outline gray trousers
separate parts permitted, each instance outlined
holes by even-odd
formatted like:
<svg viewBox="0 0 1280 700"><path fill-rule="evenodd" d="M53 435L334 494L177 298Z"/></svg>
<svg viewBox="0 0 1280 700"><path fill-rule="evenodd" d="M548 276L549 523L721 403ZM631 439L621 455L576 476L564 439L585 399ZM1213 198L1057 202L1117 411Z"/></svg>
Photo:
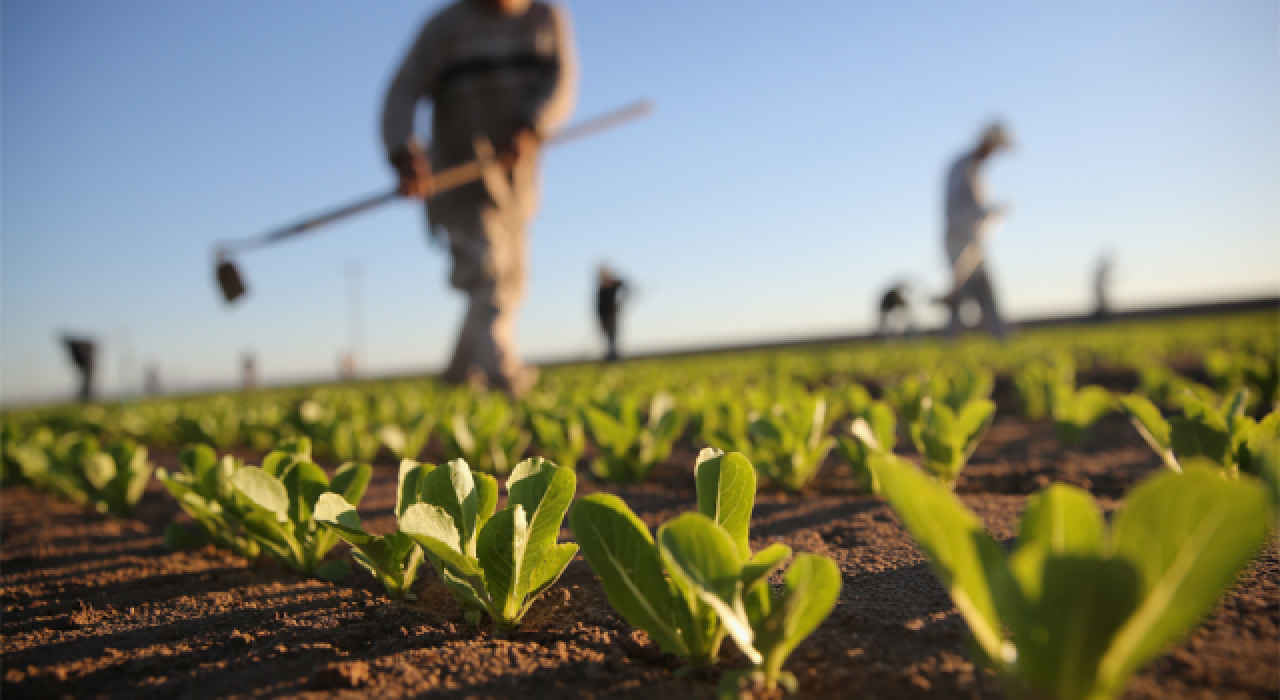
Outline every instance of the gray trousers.
<svg viewBox="0 0 1280 700"><path fill-rule="evenodd" d="M525 221L490 204L473 207L460 207L437 220L448 233L453 265L450 277L451 286L468 293L469 303L450 364L445 373L445 380L457 383L472 381L481 374L489 386L509 390L518 384L523 365L516 343L516 325L517 313L525 293L528 256Z"/></svg>
<svg viewBox="0 0 1280 700"><path fill-rule="evenodd" d="M981 311L981 327L987 332L1002 339L1008 335L1008 328L999 310L984 260L978 264L965 282L949 298L948 305L950 313L950 319L946 331L948 335L957 335L963 328L959 310L966 301L971 300L977 303ZM966 245L966 241L947 238L947 250L953 269L963 253Z"/></svg>

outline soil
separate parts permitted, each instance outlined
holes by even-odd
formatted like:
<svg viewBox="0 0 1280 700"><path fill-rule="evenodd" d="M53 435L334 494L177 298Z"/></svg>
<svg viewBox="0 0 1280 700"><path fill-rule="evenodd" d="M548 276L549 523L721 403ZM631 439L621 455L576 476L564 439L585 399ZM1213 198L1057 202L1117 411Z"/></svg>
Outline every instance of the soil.
<svg viewBox="0 0 1280 700"><path fill-rule="evenodd" d="M703 677L675 675L681 665L614 614L591 570L580 556L529 614L520 630L503 639L486 623L471 629L434 572L424 565L413 602L389 601L371 576L359 569L342 585L302 578L264 558L253 563L212 547L186 552L166 551L160 531L179 511L155 482L130 520L107 517L20 487L1 491L3 638L0 648L4 697L351 696L712 698L719 670L745 665L728 641L719 667ZM996 677L969 661L967 629L910 538L882 500L859 494L847 468L833 455L817 481L803 494L787 494L762 485L752 521L753 548L776 542L834 557L844 575L844 588L834 613L789 659L805 697L926 698L1002 698ZM1077 448L1060 447L1051 426L1016 417L997 386L1001 412L956 488L997 539L1009 540L1027 495L1057 480L1090 489L1109 510L1135 481L1161 467L1124 418L1109 416ZM1280 687L1280 562L1273 539L1202 626L1131 681L1126 698L1275 698ZM581 470L579 495L604 489L621 495L651 528L694 506L691 445L683 444L647 483L622 487L595 483ZM370 531L391 531L396 467L382 462L359 509ZM173 468L174 453L156 450L153 461Z"/></svg>

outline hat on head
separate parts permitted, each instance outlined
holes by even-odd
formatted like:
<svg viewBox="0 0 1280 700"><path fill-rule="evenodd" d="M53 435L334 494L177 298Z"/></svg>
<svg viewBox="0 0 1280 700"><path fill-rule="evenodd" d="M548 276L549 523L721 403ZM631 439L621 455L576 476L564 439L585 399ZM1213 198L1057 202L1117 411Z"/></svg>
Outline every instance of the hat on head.
<svg viewBox="0 0 1280 700"><path fill-rule="evenodd" d="M996 121L989 124L984 131L982 137L982 142L990 147L994 150L1009 149L1013 148L1013 141L1011 135L1001 122Z"/></svg>

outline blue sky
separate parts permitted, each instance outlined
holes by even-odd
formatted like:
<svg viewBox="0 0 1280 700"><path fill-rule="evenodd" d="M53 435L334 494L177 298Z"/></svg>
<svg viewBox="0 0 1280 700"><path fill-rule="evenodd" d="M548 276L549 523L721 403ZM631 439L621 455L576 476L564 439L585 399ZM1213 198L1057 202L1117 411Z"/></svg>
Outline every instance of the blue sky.
<svg viewBox="0 0 1280 700"><path fill-rule="evenodd" d="M988 177L996 198L1013 201L1013 215L990 248L995 279L1010 316L1089 309L1091 271L1102 251L1114 252L1121 307L1280 291L1280 19L1275 2L697 2L570 2L584 68L578 118L647 96L658 105L653 117L555 152L546 159L543 209L534 227L532 284L518 332L526 353L536 359L597 352L590 300L595 264L609 260L640 287L623 332L626 347L644 349L860 330L869 327L876 295L894 278L909 277L923 293L945 287L939 203L943 170L992 116L1007 120L1020 145L993 164ZM439 368L447 358L465 301L447 286L447 256L425 244L420 209L400 202L300 241L242 258L253 296L233 309L221 304L211 280L210 250L215 241L258 233L389 185L376 128L381 98L393 69L436 2L210 2L10 0L2 4L0 154L0 399L70 394L73 375L55 340L61 329L95 333L104 341L104 389L135 389L150 364L170 388L236 380L241 353L252 350L267 381L331 376L348 341L344 267L355 261L363 270L364 367L376 372Z"/></svg>

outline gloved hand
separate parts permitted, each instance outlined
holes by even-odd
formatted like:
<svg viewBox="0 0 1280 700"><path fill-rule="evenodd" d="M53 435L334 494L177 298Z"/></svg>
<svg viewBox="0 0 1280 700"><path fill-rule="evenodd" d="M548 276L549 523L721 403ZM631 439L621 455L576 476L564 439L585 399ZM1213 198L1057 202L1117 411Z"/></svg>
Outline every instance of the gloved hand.
<svg viewBox="0 0 1280 700"><path fill-rule="evenodd" d="M398 189L401 195L421 199L426 199L434 193L434 180L429 161L418 149L403 149L391 155L390 160L399 177Z"/></svg>

